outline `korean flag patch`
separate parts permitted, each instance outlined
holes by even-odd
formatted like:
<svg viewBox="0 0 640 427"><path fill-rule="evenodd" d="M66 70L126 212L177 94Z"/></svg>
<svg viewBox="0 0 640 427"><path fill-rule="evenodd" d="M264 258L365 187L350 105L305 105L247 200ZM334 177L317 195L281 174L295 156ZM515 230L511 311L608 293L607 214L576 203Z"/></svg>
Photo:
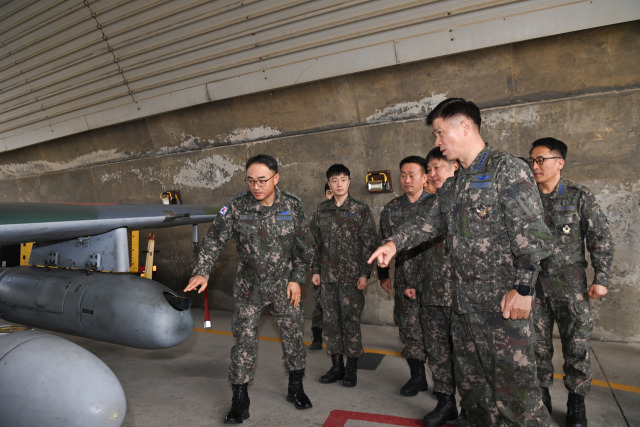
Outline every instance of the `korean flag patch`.
<svg viewBox="0 0 640 427"><path fill-rule="evenodd" d="M227 213L228 209L228 207L227 206L223 206L219 212L220 215L225 215Z"/></svg>

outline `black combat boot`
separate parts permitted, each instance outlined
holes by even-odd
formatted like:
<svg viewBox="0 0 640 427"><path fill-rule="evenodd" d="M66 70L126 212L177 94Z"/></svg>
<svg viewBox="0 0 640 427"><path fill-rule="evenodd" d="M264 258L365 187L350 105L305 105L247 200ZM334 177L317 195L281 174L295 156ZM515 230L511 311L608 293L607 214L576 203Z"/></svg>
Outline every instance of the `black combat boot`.
<svg viewBox="0 0 640 427"><path fill-rule="evenodd" d="M466 413L464 409L461 409L460 413L460 417L455 421L454 426L455 427L470 427L470 424L466 418Z"/></svg>
<svg viewBox="0 0 640 427"><path fill-rule="evenodd" d="M404 396L415 396L419 392L428 390L428 385L425 372L425 363L415 359L407 359L410 368L411 376L409 380L400 390L400 394Z"/></svg>
<svg viewBox="0 0 640 427"><path fill-rule="evenodd" d="M343 381L343 387L355 387L357 383L357 367L358 357L347 357L347 361Z"/></svg>
<svg viewBox="0 0 640 427"><path fill-rule="evenodd" d="M548 388L546 387L541 387L541 389L542 401L545 406L547 409L549 414L552 414L552 405L550 393Z"/></svg>
<svg viewBox="0 0 640 427"><path fill-rule="evenodd" d="M286 400L295 404L296 409L307 409L312 407L310 400L305 393L303 388L303 384L304 370L297 370L289 372L289 376L288 393Z"/></svg>
<svg viewBox="0 0 640 427"><path fill-rule="evenodd" d="M320 377L319 381L322 383L333 383L344 378L345 373L344 360L342 354L331 354L332 366L326 374Z"/></svg>
<svg viewBox="0 0 640 427"><path fill-rule="evenodd" d="M313 338L312 342L309 347L310 350L321 350L323 346L322 337L322 329L317 327L312 327Z"/></svg>
<svg viewBox="0 0 640 427"><path fill-rule="evenodd" d="M584 396L574 393L570 392L568 398L567 404L567 408L566 423L567 427L587 427L587 423L586 412L584 401Z"/></svg>
<svg viewBox="0 0 640 427"><path fill-rule="evenodd" d="M232 406L224 421L225 424L234 424L243 423L243 420L250 418L249 410L250 400L248 394L248 383L243 384L236 384L232 385L232 390L233 394L232 399Z"/></svg>
<svg viewBox="0 0 640 427"><path fill-rule="evenodd" d="M429 427L439 427L449 421L455 421L458 417L458 411L456 405L455 396L437 392L434 392L437 398L438 402L435 408L423 418L423 425Z"/></svg>

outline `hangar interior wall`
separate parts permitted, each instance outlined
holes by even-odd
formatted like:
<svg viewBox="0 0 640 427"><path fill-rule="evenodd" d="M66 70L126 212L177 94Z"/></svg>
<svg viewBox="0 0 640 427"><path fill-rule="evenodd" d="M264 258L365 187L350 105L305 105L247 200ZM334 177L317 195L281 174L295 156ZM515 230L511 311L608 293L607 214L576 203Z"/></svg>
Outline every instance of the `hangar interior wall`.
<svg viewBox="0 0 640 427"><path fill-rule="evenodd" d="M640 75L636 70L640 57L640 20L627 23L490 48L340 77L269 92L233 98L66 137L0 155L0 187L7 201L115 203L160 203L159 194L167 189L179 189L186 204L223 204L234 195L244 191L244 163L248 157L263 152L277 156L281 165L281 189L299 194L309 215L322 198L326 167L334 163L344 163L352 170L352 195L370 204L377 219L384 204L401 193L397 173L399 160L408 155L425 155L434 143L423 118L444 97L459 96L475 101L482 109L483 118L482 134L487 142L506 151L526 157L531 141L549 135L567 142L570 154L563 175L592 189L609 219L616 246L612 283L607 297L592 304L595 316L594 338L640 342L640 324L628 320L637 318L640 308L640 208L640 190L638 137L640 130ZM186 228L156 230L156 279L179 291L184 287L196 256L191 251L191 229ZM231 241L216 263L209 292L214 308L232 309L232 285L235 269L235 250ZM375 272L366 293L364 322L390 325L393 321L393 297L379 287ZM368 194L363 180L368 170L392 169L395 194ZM307 316L311 315L313 299L309 281L303 288ZM208 226L200 225L201 237Z"/></svg>

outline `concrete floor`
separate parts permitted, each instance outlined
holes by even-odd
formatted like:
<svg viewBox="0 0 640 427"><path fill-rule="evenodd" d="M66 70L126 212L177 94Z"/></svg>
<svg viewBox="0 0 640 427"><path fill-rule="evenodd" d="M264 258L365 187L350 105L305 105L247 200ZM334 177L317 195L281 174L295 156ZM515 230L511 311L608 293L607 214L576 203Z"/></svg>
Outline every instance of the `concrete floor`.
<svg viewBox="0 0 640 427"><path fill-rule="evenodd" d="M255 382L249 388L251 401L250 416L243 426L340 426L421 425L420 422L390 418L373 422L352 418L367 418L362 414L380 414L419 421L436 403L430 390L413 397L402 397L398 391L408 378L408 367L399 354L400 346L396 327L363 325L365 352L386 354L376 370L358 370L358 386L349 390L338 384L319 384L318 379L330 366L330 360L324 351L308 351L305 390L315 407L302 412L286 401L287 377L282 366L279 336L270 315L264 315L261 325ZM64 336L95 354L109 366L120 380L127 397L127 410L123 427L187 426L194 427L223 425L223 420L230 406L231 392L227 380L229 352L234 340L230 333L231 312L211 311L212 329L202 329L204 316L203 309L194 309L195 331L183 344L167 350L141 350L69 336ZM589 426L640 426L640 344L592 342L593 387L586 401ZM566 409L566 391L559 376L551 389L554 411L552 416L553 426L563 426ZM559 340L555 340L556 355L554 362L557 374L562 372ZM329 423L340 415L336 410L354 412L345 416L350 421ZM306 338L310 340L310 322L306 321Z"/></svg>

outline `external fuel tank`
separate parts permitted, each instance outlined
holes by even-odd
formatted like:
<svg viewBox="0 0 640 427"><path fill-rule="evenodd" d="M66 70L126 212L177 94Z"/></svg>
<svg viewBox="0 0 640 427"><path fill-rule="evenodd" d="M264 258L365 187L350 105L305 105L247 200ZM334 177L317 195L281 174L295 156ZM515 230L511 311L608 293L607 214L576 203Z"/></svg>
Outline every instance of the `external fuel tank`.
<svg viewBox="0 0 640 427"><path fill-rule="evenodd" d="M171 347L179 344L189 337L193 328L193 319L189 299L179 296L175 292L158 282L127 273L107 273L37 267L14 267L0 269L0 317L7 321L133 347L147 349L158 349Z"/></svg>

